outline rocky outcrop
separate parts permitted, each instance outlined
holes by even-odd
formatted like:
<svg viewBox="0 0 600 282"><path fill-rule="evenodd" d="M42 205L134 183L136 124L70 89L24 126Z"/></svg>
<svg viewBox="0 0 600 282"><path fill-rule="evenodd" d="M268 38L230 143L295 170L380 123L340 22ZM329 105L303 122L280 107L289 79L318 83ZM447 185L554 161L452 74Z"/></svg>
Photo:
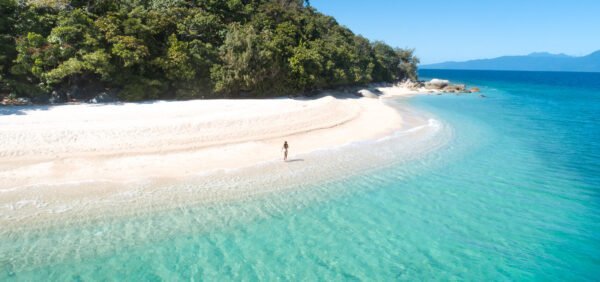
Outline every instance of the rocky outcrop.
<svg viewBox="0 0 600 282"><path fill-rule="evenodd" d="M398 84L399 87L402 87L407 88L411 90L418 91L425 86L423 81L416 81L408 79L407 79Z"/></svg>
<svg viewBox="0 0 600 282"><path fill-rule="evenodd" d="M466 88L467 87L463 84L450 84L446 86L441 90L443 90L449 92L464 92Z"/></svg>
<svg viewBox="0 0 600 282"><path fill-rule="evenodd" d="M436 90L441 90L448 86L451 83L447 80L435 79L433 79L429 81L424 83L424 87L427 89Z"/></svg>
<svg viewBox="0 0 600 282"><path fill-rule="evenodd" d="M405 80L397 84L398 87L407 88L411 90L423 93L430 93L440 95L444 93L454 93L458 94L463 93L472 93L481 91L477 87L467 88L467 85L463 84L452 84L449 80L437 79L435 78L428 81L421 81Z"/></svg>
<svg viewBox="0 0 600 282"><path fill-rule="evenodd" d="M60 93L56 91L52 91L48 102L51 104L55 104L66 103L67 101L67 97L64 93Z"/></svg>
<svg viewBox="0 0 600 282"><path fill-rule="evenodd" d="M362 89L357 91L356 96L368 98L372 98L377 99L381 93L379 90L375 89Z"/></svg>
<svg viewBox="0 0 600 282"><path fill-rule="evenodd" d="M105 87L103 83L86 80L80 80L68 85L64 85L51 93L49 103L65 103L74 102L101 103L116 102L117 100L118 89L110 88Z"/></svg>
<svg viewBox="0 0 600 282"><path fill-rule="evenodd" d="M98 94L94 97L87 101L90 103L114 103L119 101L117 97L117 92L113 90L107 90L109 91L104 91Z"/></svg>
<svg viewBox="0 0 600 282"><path fill-rule="evenodd" d="M5 105L30 105L32 104L31 99L22 97L18 98L6 97L0 103L0 104Z"/></svg>
<svg viewBox="0 0 600 282"><path fill-rule="evenodd" d="M433 79L426 82L422 82L424 88L430 90L430 92L445 93L470 93L479 92L480 90L479 88L475 87L468 89L465 84L453 84L449 82L451 81L439 79Z"/></svg>

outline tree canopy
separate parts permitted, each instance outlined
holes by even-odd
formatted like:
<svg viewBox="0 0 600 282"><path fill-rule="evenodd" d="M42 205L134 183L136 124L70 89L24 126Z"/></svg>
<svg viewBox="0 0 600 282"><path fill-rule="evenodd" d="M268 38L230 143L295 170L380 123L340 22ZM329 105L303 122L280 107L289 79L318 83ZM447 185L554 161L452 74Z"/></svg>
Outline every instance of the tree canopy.
<svg viewBox="0 0 600 282"><path fill-rule="evenodd" d="M11 94L44 102L52 95L67 92L75 86L94 85L104 89L116 89L123 100L208 98L249 96L254 97L277 95L374 82L391 82L408 78L415 79L418 60L411 50L394 48L382 42L371 42L337 23L334 18L320 13L309 5L309 1L289 0L0 0L0 96Z"/></svg>

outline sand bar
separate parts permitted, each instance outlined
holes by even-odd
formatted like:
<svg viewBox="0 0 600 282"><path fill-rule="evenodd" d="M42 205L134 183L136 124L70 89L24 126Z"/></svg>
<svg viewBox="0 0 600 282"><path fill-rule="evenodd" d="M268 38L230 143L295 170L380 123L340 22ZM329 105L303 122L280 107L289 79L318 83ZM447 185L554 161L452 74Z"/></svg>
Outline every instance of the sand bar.
<svg viewBox="0 0 600 282"><path fill-rule="evenodd" d="M335 97L327 95L319 98L303 99L227 100L206 100L96 105L89 104L56 106L44 109L34 108L20 108L18 114L0 115L0 189L12 189L24 186L84 182L93 180L114 181L130 181L138 179L177 177L219 169L231 169L282 158L281 145L285 139L290 143L290 156L349 143L354 141L379 138L388 134L402 125L403 117L380 99L358 98L350 96ZM388 93L404 95L412 93L401 89L387 88Z"/></svg>
<svg viewBox="0 0 600 282"><path fill-rule="evenodd" d="M97 217L145 212L204 202L212 203L252 197L262 194L298 188L351 174L380 163L411 159L444 143L444 138L438 138L436 121L411 110L411 107L391 107L392 96L408 97L419 92L399 87L380 88L382 94L376 98L367 98L344 94L327 94L314 98L291 99L287 98L252 100L209 100L93 105L86 104L57 106L45 108L27 107L4 108L0 120L0 223L8 229L85 220ZM283 163L281 147L284 140L290 143L290 162Z"/></svg>

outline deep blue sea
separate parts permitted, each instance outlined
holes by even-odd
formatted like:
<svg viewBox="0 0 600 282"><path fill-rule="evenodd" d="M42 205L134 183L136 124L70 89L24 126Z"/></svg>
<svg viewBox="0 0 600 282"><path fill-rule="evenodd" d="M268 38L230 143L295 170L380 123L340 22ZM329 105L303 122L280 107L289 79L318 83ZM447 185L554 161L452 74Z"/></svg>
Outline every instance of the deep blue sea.
<svg viewBox="0 0 600 282"><path fill-rule="evenodd" d="M421 79L441 78L481 88L481 94L417 96L407 101L411 106L430 113L451 128L452 138L446 145L418 159L354 174L301 191L262 196L254 200L228 204L226 209L185 206L126 219L94 222L94 229L68 226L32 234L10 233L0 238L0 281L91 281L95 280L158 281L197 280L218 281L299 280L350 281L443 280L501 281L514 280L539 281L600 281L600 73L421 70ZM281 205L276 209L264 209L275 202L271 197L285 198L302 197L302 205ZM135 244L127 240L87 240L93 236L136 237ZM212 218L228 224L203 225L201 230L191 227ZM158 230L168 230L169 236L158 236ZM322 197L324 191L343 191Z"/></svg>

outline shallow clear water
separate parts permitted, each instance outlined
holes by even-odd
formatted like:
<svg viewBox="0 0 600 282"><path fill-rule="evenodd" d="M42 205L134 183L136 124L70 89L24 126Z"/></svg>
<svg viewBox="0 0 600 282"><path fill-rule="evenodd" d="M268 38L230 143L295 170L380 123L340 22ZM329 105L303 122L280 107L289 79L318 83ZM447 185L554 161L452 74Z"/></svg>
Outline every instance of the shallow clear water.
<svg viewBox="0 0 600 282"><path fill-rule="evenodd" d="M440 71L421 71L421 76L445 78L481 87L486 98L480 98L477 94L416 97L409 102L416 107L430 112L452 127L453 138L446 146L419 159L388 166L302 189L263 195L240 202L193 206L63 227L5 234L0 237L0 280L189 280L190 276L198 280L271 280L275 279L370 280L598 280L600 271L600 74L512 72Z"/></svg>

